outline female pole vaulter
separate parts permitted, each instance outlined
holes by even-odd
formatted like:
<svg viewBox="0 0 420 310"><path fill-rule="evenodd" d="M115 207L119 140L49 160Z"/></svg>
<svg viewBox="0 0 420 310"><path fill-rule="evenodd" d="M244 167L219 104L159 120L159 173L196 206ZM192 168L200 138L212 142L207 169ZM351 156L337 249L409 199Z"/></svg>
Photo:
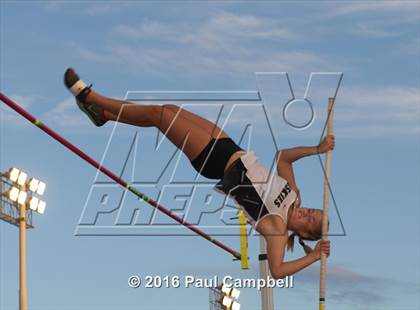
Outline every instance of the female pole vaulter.
<svg viewBox="0 0 420 310"><path fill-rule="evenodd" d="M213 189L231 197L242 207L249 221L266 240L268 261L272 277L278 279L295 273L319 260L323 251L328 257L330 253L330 241L321 239L322 235L322 210L300 207L300 195L294 176L292 163L301 158L312 155L321 154L334 149L335 144L333 135L326 136L318 146L310 147L298 147L277 151L276 158L278 175L273 175L265 167L260 164L254 152L247 152L240 148L227 134L215 124L174 104L152 105L137 105L103 96L93 90L82 81L73 69L69 68L64 75L64 82L66 86L75 97L78 106L96 126L102 126L108 121L117 121L141 127L156 127L178 148L186 155L195 169L203 176L210 179L220 179ZM293 243L295 235L299 238L299 242L303 247L306 255L293 261L284 261L285 249L293 250ZM304 244L303 240L319 240L314 249Z"/></svg>

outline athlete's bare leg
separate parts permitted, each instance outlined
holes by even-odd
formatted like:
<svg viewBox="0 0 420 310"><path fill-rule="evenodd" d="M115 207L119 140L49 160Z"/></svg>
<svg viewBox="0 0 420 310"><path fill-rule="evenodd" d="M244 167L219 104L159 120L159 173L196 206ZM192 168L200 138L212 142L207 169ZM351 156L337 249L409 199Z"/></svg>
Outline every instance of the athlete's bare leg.
<svg viewBox="0 0 420 310"><path fill-rule="evenodd" d="M227 133L225 132L214 123L206 119L179 106L172 104L168 104L167 107L171 109L180 116L185 118L193 122L199 126L207 132L214 138L218 139L219 138L224 138L229 137Z"/></svg>
<svg viewBox="0 0 420 310"><path fill-rule="evenodd" d="M92 90L86 99L86 103L93 103L101 106L111 114L105 113L106 118L113 121L119 114L122 107L123 111L118 121L134 125L143 126L147 126L141 121L145 111L141 111L141 115L133 114L133 110L137 110L138 105L125 101L118 100L102 96ZM225 132L214 123L210 121L184 109L179 106L172 104L166 104L165 107L178 115L175 117L182 117L193 122L202 129L209 133L213 138L222 138L229 137ZM140 105L144 107L148 105Z"/></svg>
<svg viewBox="0 0 420 310"><path fill-rule="evenodd" d="M130 124L142 127L157 127L173 144L184 152L187 157L191 160L195 159L208 143L212 137L212 131L217 132L213 129L218 126L209 121L197 119L201 123L196 123L190 119L194 116L182 112L176 113L172 105L146 105L132 104L125 101L113 99L100 95L92 90L87 96L85 100L86 104L94 104L103 108L105 117L110 120L115 120L119 117L119 121ZM189 119L181 115L189 115Z"/></svg>

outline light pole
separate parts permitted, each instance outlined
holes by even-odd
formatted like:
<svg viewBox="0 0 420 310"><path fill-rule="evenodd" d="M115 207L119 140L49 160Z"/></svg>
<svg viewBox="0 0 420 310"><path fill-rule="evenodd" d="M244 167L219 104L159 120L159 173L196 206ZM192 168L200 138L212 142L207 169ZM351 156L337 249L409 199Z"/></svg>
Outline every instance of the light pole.
<svg viewBox="0 0 420 310"><path fill-rule="evenodd" d="M20 249L19 254L20 252L19 259L20 263L19 268L20 279L19 284L20 282L19 295L19 304L21 310L27 310L27 301L26 278L26 206L24 201L23 203L19 203L20 218L19 221L19 237ZM25 184L21 187L23 191L26 192Z"/></svg>
<svg viewBox="0 0 420 310"><path fill-rule="evenodd" d="M19 306L20 310L27 310L27 304L26 271L26 228L33 228L32 221L32 212L34 211L41 214L45 212L46 203L34 195L43 195L46 185L35 178L28 179L27 174L15 168L11 168L7 173L0 173L1 180L0 185L0 219L19 227L19 242L20 246L19 257Z"/></svg>

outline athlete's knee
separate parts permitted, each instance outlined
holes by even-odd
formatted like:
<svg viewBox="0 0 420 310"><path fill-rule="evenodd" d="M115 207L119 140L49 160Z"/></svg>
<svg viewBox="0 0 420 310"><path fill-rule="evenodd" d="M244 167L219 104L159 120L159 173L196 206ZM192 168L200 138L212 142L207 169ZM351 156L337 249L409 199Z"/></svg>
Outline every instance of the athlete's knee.
<svg viewBox="0 0 420 310"><path fill-rule="evenodd" d="M180 108L180 107L174 104L165 104L161 106L163 107L163 109L172 111L173 112L177 112Z"/></svg>
<svg viewBox="0 0 420 310"><path fill-rule="evenodd" d="M178 118L180 116L179 111L180 113L180 107L174 104L165 104L163 105L162 106L162 114L164 114L173 120Z"/></svg>
<svg viewBox="0 0 420 310"><path fill-rule="evenodd" d="M137 116L145 121L149 122L151 126L155 126L157 127L160 123L162 116L162 105L156 105L152 104L154 105L149 105L139 106L143 109L140 109L138 114Z"/></svg>
<svg viewBox="0 0 420 310"><path fill-rule="evenodd" d="M179 106L172 104L165 104L161 105L153 105L153 112L152 114L154 115L153 120L154 118L157 127L158 127L164 124L171 123L173 122L176 117L177 113L176 113L179 108Z"/></svg>

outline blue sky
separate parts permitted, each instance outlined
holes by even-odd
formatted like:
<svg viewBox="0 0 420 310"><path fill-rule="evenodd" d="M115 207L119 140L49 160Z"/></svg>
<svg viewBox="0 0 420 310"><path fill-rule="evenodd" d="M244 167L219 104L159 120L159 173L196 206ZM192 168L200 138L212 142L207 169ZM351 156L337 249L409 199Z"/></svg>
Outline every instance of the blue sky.
<svg viewBox="0 0 420 310"><path fill-rule="evenodd" d="M337 96L334 121L337 146L332 159L332 180L337 209L331 206L331 228L332 254L328 262L327 304L334 309L419 309L419 55L419 4L415 1L360 1L350 2L312 1L291 2L259 1L202 1L133 2L0 1L0 89L61 134L119 174L135 133L140 137L123 175L153 197L166 185L179 184L181 194L187 193L195 174L183 156L165 168L166 160L176 150L166 141L154 152L157 130L108 125L99 129L93 127L77 108L62 82L64 69L72 65L99 92L124 99L129 91L174 91L185 90L260 91L264 100L257 106L241 106L229 117L232 103L207 103L192 102L190 109L214 121L221 110L220 121L238 143L246 125L251 124L241 145L255 151L262 162L270 166L275 148L317 144L325 118L325 105L337 84L337 75L318 75L308 87L310 72L344 72L344 78ZM95 183L108 180L5 106L0 105L0 171L15 166L45 181L47 208L45 215L34 217L35 230L28 232L28 309L208 309L208 289L191 288L155 289L148 288L130 289L127 284L128 275L195 275L201 277L230 275L241 278L258 277L258 237L250 237L251 269L245 272L226 254L196 236L74 236L84 211L94 209L96 196L103 188L92 187ZM18 298L18 231L3 221L0 225L0 309L16 309ZM315 264L295 276L295 288L274 290L276 309L312 309L317 307L319 265ZM281 112L290 95L284 73L260 75L254 72L288 72L296 98L302 98L306 90L317 114L313 126L299 131L289 128L281 118ZM318 158L307 158L295 165L297 182L302 191L303 206L318 207L322 205L323 177ZM137 224L150 217L151 208L127 196L123 203L127 216L138 207ZM244 309L259 309L259 293L254 289L244 289L240 299ZM308 118L307 106L296 105L290 115L298 123ZM234 248L240 247L236 236L218 236L222 241ZM111 207L122 192L108 183ZM182 202L162 199L163 205L182 209ZM109 224L115 221L115 215L103 215L99 220ZM261 104L266 108L273 135L269 133ZM215 234L226 228L202 228ZM304 255L298 248L288 259ZM171 228L179 234L186 233L185 228ZM200 206L195 205L190 207L194 216ZM200 185L209 186L205 179L198 179ZM207 227L215 224L210 218Z"/></svg>

